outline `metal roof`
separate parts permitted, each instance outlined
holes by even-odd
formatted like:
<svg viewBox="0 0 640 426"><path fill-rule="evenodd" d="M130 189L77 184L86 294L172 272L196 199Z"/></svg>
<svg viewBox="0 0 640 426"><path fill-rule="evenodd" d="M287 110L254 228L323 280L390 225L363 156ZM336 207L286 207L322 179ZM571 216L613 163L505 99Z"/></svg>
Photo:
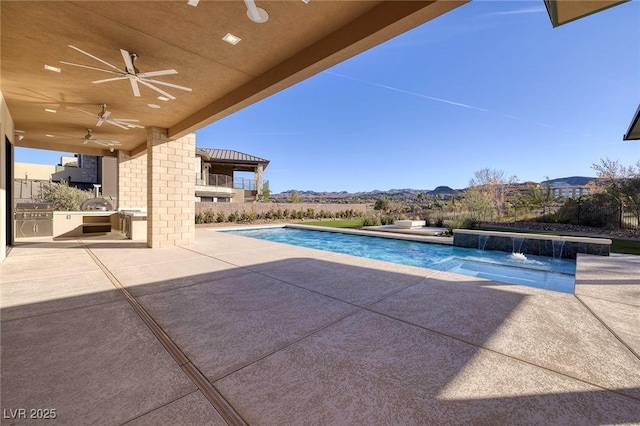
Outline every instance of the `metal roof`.
<svg viewBox="0 0 640 426"><path fill-rule="evenodd" d="M206 161L215 162L250 164L258 164L262 163L266 169L269 162L268 160L233 150L208 148L196 148L196 154L204 156Z"/></svg>

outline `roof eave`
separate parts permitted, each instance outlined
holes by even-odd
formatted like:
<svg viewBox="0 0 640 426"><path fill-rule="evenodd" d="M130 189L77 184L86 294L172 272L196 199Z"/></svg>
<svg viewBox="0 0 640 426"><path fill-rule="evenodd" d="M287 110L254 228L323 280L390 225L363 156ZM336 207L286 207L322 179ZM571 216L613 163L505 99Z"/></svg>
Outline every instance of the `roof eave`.
<svg viewBox="0 0 640 426"><path fill-rule="evenodd" d="M636 140L640 140L640 105L639 105L630 124L629 128L623 138L624 141Z"/></svg>

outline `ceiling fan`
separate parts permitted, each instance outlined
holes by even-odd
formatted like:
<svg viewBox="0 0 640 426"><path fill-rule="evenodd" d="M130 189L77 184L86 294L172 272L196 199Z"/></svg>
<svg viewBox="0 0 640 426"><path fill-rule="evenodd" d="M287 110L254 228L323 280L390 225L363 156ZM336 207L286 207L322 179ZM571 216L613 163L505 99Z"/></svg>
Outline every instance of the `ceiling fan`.
<svg viewBox="0 0 640 426"><path fill-rule="evenodd" d="M92 83L97 84L120 80L129 80L134 96L141 97L139 83L155 91L165 97L172 100L176 99L174 96L156 86L156 84L190 92L193 90L187 87L152 79L150 77L179 74L175 69L170 69L140 73L138 69L133 65L138 56L125 50L121 49L120 50L125 66L124 70L120 69L108 62L72 45L68 45L73 49L109 67L110 69L101 68L64 61L59 61L64 64L103 72L117 75L117 77L91 81Z"/></svg>
<svg viewBox="0 0 640 426"><path fill-rule="evenodd" d="M243 0L247 8L247 15L252 22L260 23L268 22L269 16L266 10L262 8L256 6L255 0ZM199 4L200 0L188 0L187 4L195 7ZM302 0L307 4L310 0Z"/></svg>
<svg viewBox="0 0 640 426"><path fill-rule="evenodd" d="M127 130L130 128L143 128L145 127L134 123L139 123L139 120L131 119L123 119L115 118L111 117L111 112L106 110L107 104L100 104L102 109L100 113L96 114L91 113L82 109L73 107L67 107L69 108L83 113L98 120L96 126L101 126L105 122L112 124L125 130Z"/></svg>
<svg viewBox="0 0 640 426"><path fill-rule="evenodd" d="M114 148L115 147L120 145L120 142L115 140L102 139L94 137L92 134L92 129L87 129L87 133L84 137L70 136L63 135L53 136L56 137L78 140L82 141L84 146L90 142L107 147L113 152Z"/></svg>

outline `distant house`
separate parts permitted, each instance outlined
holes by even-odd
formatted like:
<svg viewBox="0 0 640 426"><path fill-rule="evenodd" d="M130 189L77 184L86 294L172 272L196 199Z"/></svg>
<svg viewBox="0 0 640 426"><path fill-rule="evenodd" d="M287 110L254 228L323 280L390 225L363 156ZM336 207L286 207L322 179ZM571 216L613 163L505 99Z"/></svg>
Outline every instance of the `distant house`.
<svg viewBox="0 0 640 426"><path fill-rule="evenodd" d="M229 202L240 203L256 201L268 184L263 178L264 171L269 164L269 160L232 150L205 148L197 148L195 159L196 186L195 191L196 201L209 202ZM64 181L73 186L83 189L93 189L95 184L101 184L100 194L117 205L118 186L117 181L118 174L116 158L76 154L72 156L62 156L59 165L44 165L25 163L15 163L14 192L18 201L31 201L37 197L43 183ZM247 172L254 173L252 177L237 176L235 172Z"/></svg>
<svg viewBox="0 0 640 426"><path fill-rule="evenodd" d="M204 148L196 148L196 201L207 202L234 202L239 203L255 201L265 188L268 188L268 181L264 181L263 176L264 171L269 164L268 160L233 150ZM237 177L234 172L253 172L253 178Z"/></svg>
<svg viewBox="0 0 640 426"><path fill-rule="evenodd" d="M565 180L558 180L547 182L550 188L554 198L575 198L593 193L598 187L595 179L584 180L584 182L574 178L573 180L563 181Z"/></svg>

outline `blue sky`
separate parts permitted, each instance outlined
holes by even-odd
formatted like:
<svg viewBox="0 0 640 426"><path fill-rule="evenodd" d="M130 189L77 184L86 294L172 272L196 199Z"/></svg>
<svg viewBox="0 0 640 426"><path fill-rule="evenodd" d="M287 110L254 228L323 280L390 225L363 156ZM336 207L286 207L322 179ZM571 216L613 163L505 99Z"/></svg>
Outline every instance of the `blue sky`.
<svg viewBox="0 0 640 426"><path fill-rule="evenodd" d="M640 142L622 142L622 138L640 101L640 2L633 1L553 29L542 1L480 1L476 0L205 128L197 131L197 146L233 149L271 160L265 174L274 193L291 189L325 191L362 191L397 188L433 189L437 186L466 187L474 172L486 167L504 171L507 176L515 175L522 181L578 175L595 176L591 164L607 157L631 166L640 158ZM61 153L16 149L16 162L57 163Z"/></svg>

